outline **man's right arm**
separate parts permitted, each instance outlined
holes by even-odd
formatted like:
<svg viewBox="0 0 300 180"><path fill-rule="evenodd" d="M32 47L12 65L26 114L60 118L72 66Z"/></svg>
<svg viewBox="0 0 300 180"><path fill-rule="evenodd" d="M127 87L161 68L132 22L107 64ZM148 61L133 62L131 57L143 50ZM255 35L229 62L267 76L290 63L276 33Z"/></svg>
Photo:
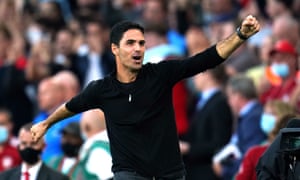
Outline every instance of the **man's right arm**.
<svg viewBox="0 0 300 180"><path fill-rule="evenodd" d="M51 126L60 121L71 116L75 115L76 114L70 111L66 108L65 104L63 104L55 110L47 119L32 126L31 130L31 134L34 141L38 141L46 132Z"/></svg>

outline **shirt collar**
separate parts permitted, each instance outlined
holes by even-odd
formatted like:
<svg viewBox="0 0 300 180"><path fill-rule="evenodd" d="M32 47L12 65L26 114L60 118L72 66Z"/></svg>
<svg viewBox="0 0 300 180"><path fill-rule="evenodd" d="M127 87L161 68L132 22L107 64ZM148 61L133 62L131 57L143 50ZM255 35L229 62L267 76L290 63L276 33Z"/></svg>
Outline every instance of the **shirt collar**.
<svg viewBox="0 0 300 180"><path fill-rule="evenodd" d="M244 105L239 114L240 118L241 117L248 113L257 102L256 100L252 100L250 101L245 105Z"/></svg>
<svg viewBox="0 0 300 180"><path fill-rule="evenodd" d="M217 88L211 88L213 89L209 89L202 92L201 100L206 101L218 91L220 90Z"/></svg>
<svg viewBox="0 0 300 180"><path fill-rule="evenodd" d="M39 161L39 162L32 166L27 170L26 167L27 165L23 162L21 166L21 172L22 174L26 172L27 171L28 171L30 175L30 179L37 179L37 176L42 164L42 161Z"/></svg>

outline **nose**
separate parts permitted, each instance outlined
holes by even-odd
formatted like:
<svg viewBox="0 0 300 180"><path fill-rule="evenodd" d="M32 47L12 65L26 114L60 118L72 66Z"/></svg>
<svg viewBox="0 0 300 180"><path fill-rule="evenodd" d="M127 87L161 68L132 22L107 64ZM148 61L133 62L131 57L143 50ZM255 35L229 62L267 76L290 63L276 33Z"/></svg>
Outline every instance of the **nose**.
<svg viewBox="0 0 300 180"><path fill-rule="evenodd" d="M138 43L136 43L135 46L135 51L140 51L142 48L142 46Z"/></svg>

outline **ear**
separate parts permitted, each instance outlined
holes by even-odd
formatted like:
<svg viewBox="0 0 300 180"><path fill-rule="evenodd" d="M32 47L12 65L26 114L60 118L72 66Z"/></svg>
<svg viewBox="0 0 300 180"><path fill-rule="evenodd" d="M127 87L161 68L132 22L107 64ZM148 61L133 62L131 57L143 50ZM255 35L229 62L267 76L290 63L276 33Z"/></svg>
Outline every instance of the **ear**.
<svg viewBox="0 0 300 180"><path fill-rule="evenodd" d="M112 53L116 56L118 55L119 49L118 45L117 45L113 43L111 45L111 49Z"/></svg>

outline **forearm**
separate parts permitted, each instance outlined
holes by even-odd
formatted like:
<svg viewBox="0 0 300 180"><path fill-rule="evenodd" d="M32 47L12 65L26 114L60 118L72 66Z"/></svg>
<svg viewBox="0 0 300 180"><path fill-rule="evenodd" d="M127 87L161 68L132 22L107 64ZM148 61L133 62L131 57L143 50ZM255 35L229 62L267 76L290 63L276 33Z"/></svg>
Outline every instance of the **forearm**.
<svg viewBox="0 0 300 180"><path fill-rule="evenodd" d="M220 41L216 44L216 49L219 56L225 59L229 57L245 40L243 40L238 36L236 32L234 33L225 39Z"/></svg>
<svg viewBox="0 0 300 180"><path fill-rule="evenodd" d="M70 111L66 108L65 104L63 104L55 110L55 111L43 122L47 124L48 128L49 128L54 124L64 119L74 115L76 113L74 113Z"/></svg>
<svg viewBox="0 0 300 180"><path fill-rule="evenodd" d="M227 38L217 43L216 48L219 55L220 56L225 59L229 57L243 42L253 35L258 32L260 28L260 24L258 22L252 15L248 15L242 22L240 26L237 30L236 32L235 32Z"/></svg>

